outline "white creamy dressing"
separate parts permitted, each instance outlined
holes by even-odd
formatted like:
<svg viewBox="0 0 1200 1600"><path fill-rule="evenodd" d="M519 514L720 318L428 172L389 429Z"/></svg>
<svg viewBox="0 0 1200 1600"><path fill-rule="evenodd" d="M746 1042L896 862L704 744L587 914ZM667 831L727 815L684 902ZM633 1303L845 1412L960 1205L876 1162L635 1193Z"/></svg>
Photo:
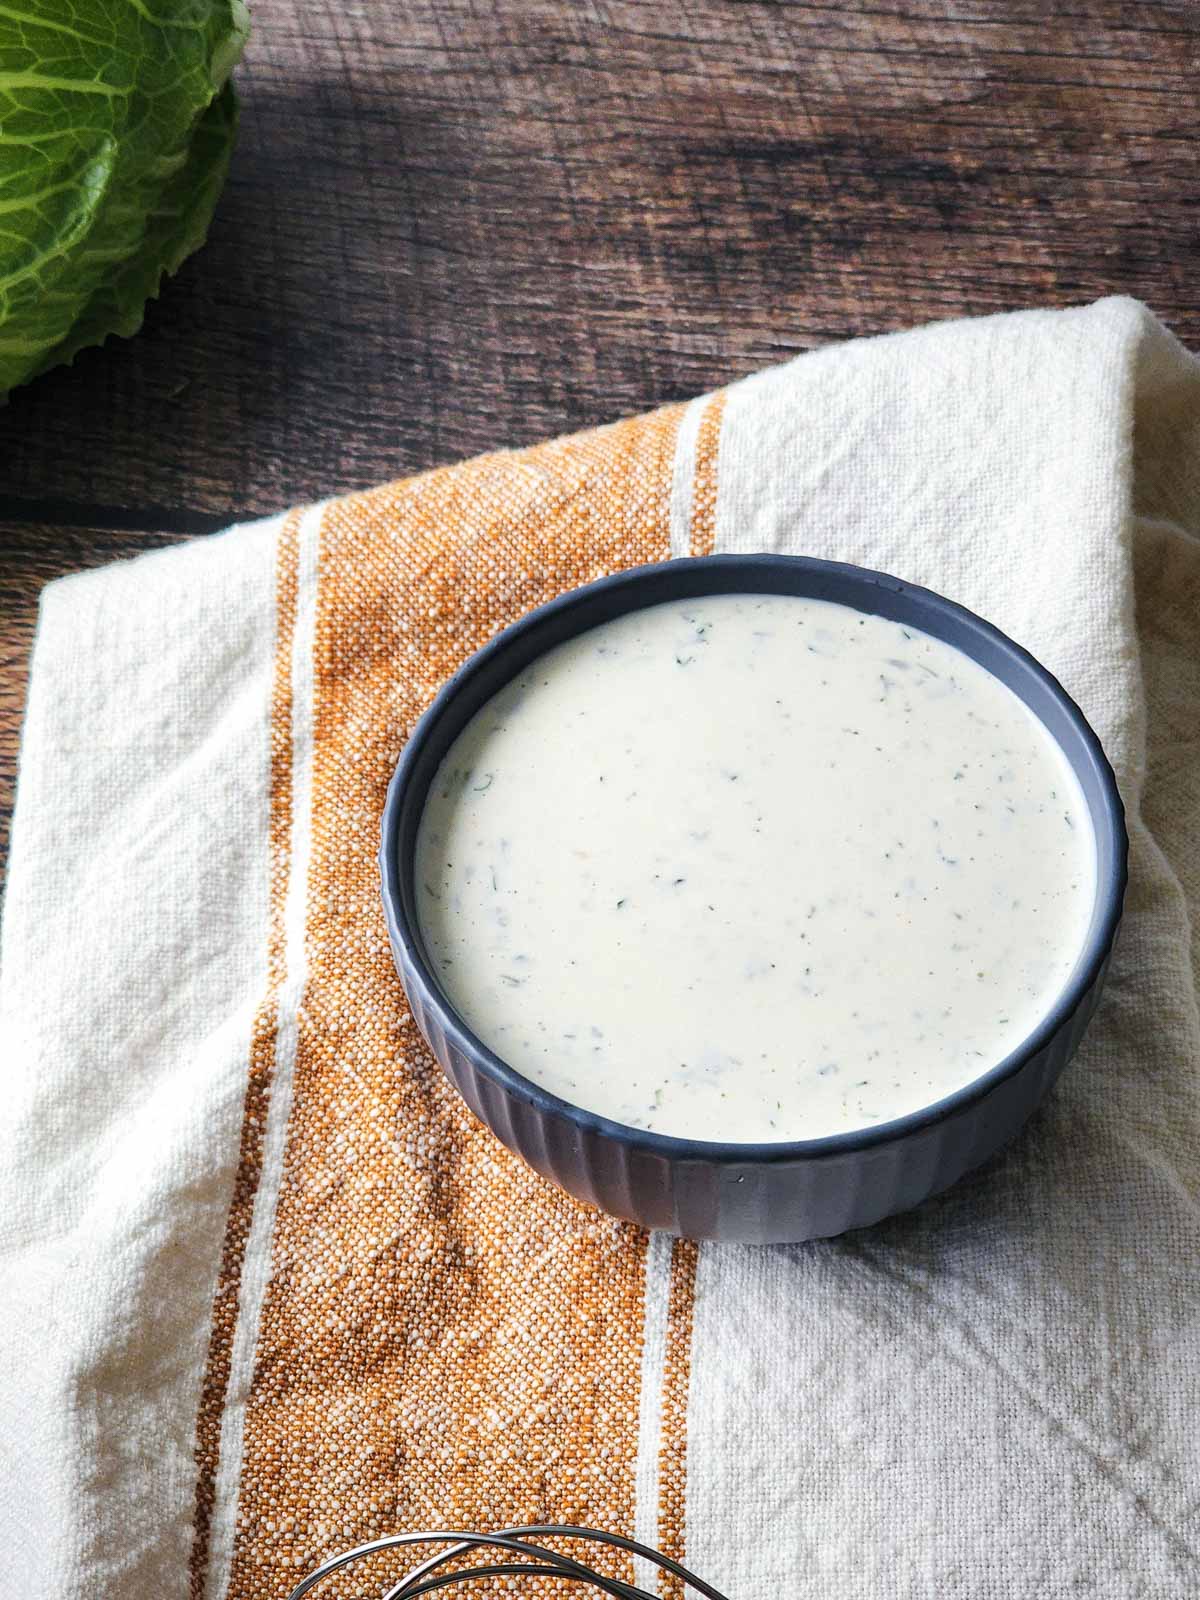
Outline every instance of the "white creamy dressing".
<svg viewBox="0 0 1200 1600"><path fill-rule="evenodd" d="M640 1128L704 1140L763 1141L809 1138L868 1126L920 1108L979 1077L1027 1037L1061 992L1082 950L1095 899L1094 841L1083 795L1057 743L1009 689L956 649L913 629L827 602L785 596L723 595L653 607L609 622L549 652L482 708L449 751L429 796L417 843L419 917L432 965L450 1001L475 1034L516 1070L572 1103Z"/></svg>

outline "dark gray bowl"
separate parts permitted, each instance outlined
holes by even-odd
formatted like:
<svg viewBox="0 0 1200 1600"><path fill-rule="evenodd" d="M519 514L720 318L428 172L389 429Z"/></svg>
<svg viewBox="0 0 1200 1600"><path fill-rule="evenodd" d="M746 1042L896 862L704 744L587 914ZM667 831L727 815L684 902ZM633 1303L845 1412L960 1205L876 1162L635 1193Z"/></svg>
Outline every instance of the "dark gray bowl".
<svg viewBox="0 0 1200 1600"><path fill-rule="evenodd" d="M969 611L929 591L870 570L806 558L754 555L687 559L628 571L573 591L527 615L480 650L447 683L412 733L390 785L383 814L380 860L384 906L394 959L419 1027L438 1060L473 1112L532 1167L579 1198L624 1218L689 1237L752 1242L801 1241L871 1224L940 1192L1001 1148L1025 1123L1073 1054L1098 1001L1120 917L1127 873L1127 841L1122 803L1102 747L1080 711L1053 677L1021 648ZM623 613L675 599L728 592L793 594L827 600L916 627L959 648L1011 688L1049 730L1071 763L1087 801L1097 843L1097 897L1084 954L1058 1002L1022 1046L966 1087L923 1109L879 1126L810 1140L764 1144L727 1144L678 1138L638 1130L575 1107L517 1073L474 1036L441 991L426 956L416 916L413 863L417 830L429 787L450 746L479 707L541 654L579 633Z"/></svg>

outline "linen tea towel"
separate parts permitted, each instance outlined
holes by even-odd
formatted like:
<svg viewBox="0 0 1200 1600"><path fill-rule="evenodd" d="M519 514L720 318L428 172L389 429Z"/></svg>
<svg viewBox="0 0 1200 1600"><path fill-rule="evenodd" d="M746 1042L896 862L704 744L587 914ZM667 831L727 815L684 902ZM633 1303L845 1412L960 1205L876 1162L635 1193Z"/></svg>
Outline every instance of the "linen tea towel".
<svg viewBox="0 0 1200 1600"><path fill-rule="evenodd" d="M6 914L2 989L9 1101L0 1136L0 1291L10 1316L0 1409L0 1520L13 1594L275 1600L332 1550L402 1527L567 1520L610 1526L661 1546L734 1595L1182 1598L1200 1591L1200 1218L1200 1048L1193 939L1200 885L1200 371L1142 306L1115 299L1088 308L964 321L824 350L690 403L530 450L487 457L49 587L33 664ZM805 552L893 571L973 607L1034 651L1077 698L1104 741L1130 810L1132 873L1124 930L1101 1012L1050 1102L1009 1153L917 1213L839 1240L773 1250L692 1244L642 1234L555 1193L472 1122L424 1051L391 968L373 863L383 791L405 734L446 675L497 628L564 589L629 564L716 550ZM359 1573L332 1593L377 1592Z"/></svg>

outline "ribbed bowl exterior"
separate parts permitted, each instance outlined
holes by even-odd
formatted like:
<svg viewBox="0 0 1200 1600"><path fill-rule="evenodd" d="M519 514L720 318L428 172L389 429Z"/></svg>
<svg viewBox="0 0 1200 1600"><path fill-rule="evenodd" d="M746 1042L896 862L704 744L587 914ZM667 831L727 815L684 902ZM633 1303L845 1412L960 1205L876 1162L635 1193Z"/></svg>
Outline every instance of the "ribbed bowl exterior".
<svg viewBox="0 0 1200 1600"><path fill-rule="evenodd" d="M579 1199L632 1222L691 1238L753 1243L794 1242L840 1234L910 1209L944 1190L999 1151L1019 1132L1076 1051L1099 997L1107 962L1068 1020L1021 1067L978 1098L930 1124L872 1146L820 1155L741 1160L720 1154L677 1157L657 1153L539 1105L496 1081L471 1051L452 1039L441 1025L423 979L398 951L397 963L417 1024L443 1070L476 1116L536 1171Z"/></svg>
<svg viewBox="0 0 1200 1600"><path fill-rule="evenodd" d="M384 906L394 958L416 1022L440 1065L475 1115L536 1171L583 1201L644 1226L692 1238L755 1243L796 1242L868 1226L943 1191L1006 1145L1022 1127L1073 1056L1098 1002L1109 964L1124 892L1127 848L1121 805L1111 771L1081 713L1044 669L988 625L939 596L862 569L787 557L727 557L675 562L601 581L532 614L489 645L443 690L415 733L393 779L384 813L380 859ZM956 644L975 636L1004 645L999 676L1026 673L1047 700L1041 718L1059 737L1083 784L1097 835L1100 885L1091 941L1075 986L1027 1049L940 1105L885 1128L795 1145L737 1146L671 1139L625 1128L560 1102L494 1058L454 1013L422 964L412 873L413 844L424 797L437 765L474 711L525 664L555 643L630 607L627 593L641 582L655 600L730 590L814 593L854 604L855 584L875 584L888 598L862 609L893 608L900 617L928 628L927 609L943 624L940 633ZM571 600L596 596L598 603L571 610ZM982 645L967 652L988 664Z"/></svg>

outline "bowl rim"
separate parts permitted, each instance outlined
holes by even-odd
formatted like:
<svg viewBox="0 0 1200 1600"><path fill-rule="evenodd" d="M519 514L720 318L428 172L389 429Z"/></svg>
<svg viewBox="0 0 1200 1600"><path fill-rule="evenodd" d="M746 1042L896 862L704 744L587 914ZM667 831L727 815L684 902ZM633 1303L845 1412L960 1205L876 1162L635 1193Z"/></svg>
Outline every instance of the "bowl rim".
<svg viewBox="0 0 1200 1600"><path fill-rule="evenodd" d="M775 1163L847 1154L890 1143L944 1121L983 1100L1001 1083L1017 1074L1063 1029L1090 994L1110 954L1119 925L1128 878L1128 839L1124 807L1114 774L1099 739L1074 699L1032 654L974 611L930 589L870 568L808 556L748 553L687 557L632 567L570 589L524 614L476 650L448 678L418 720L402 750L388 786L381 821L379 859L382 897L389 939L405 987L410 973L422 986L421 1004L433 1012L443 1033L484 1075L543 1114L550 1114L641 1153L680 1162L695 1161L739 1165ZM1094 768L1102 798L1102 822L1112 837L1113 867L1106 879L1097 878L1094 922L1081 956L1057 1000L1027 1037L983 1074L936 1101L888 1121L806 1139L750 1142L710 1141L657 1132L624 1124L566 1100L514 1069L478 1038L451 1004L425 960L418 931L405 914L397 836L403 799L413 770L444 714L468 685L508 651L520 637L552 617L586 605L599 593L634 592L675 572L693 571L699 566L714 574L803 569L902 594L921 606L949 617L968 633L982 638L1043 684L1075 730ZM704 594L785 592L714 586ZM642 607L617 607L606 621ZM577 629L578 634L603 624L592 621ZM669 596L650 604L672 603Z"/></svg>

